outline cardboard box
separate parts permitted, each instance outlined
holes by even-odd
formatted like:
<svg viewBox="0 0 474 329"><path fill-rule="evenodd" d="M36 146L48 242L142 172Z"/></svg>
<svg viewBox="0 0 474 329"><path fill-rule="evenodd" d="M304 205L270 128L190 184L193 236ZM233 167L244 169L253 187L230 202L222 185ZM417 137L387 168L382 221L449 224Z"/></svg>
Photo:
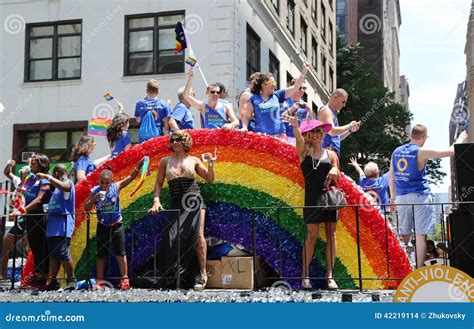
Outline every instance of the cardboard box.
<svg viewBox="0 0 474 329"><path fill-rule="evenodd" d="M206 263L206 267L208 278L206 288L220 288L222 287L221 280L222 282L221 269L221 261L219 260L207 260Z"/></svg>
<svg viewBox="0 0 474 329"><path fill-rule="evenodd" d="M221 262L221 287L225 289L253 289L254 285L253 257L222 257Z"/></svg>

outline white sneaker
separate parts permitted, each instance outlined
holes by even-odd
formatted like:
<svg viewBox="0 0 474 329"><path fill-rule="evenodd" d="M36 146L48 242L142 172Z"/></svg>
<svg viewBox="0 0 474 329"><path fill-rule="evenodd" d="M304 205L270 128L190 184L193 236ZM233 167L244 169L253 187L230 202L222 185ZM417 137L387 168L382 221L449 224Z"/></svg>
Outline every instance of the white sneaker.
<svg viewBox="0 0 474 329"><path fill-rule="evenodd" d="M327 289L330 290L337 290L338 288L338 287L334 279L332 278L328 278L327 281Z"/></svg>
<svg viewBox="0 0 474 329"><path fill-rule="evenodd" d="M194 290L200 291L204 289L207 283L208 278L206 274L201 273L196 276L195 281Z"/></svg>
<svg viewBox="0 0 474 329"><path fill-rule="evenodd" d="M302 281L302 285L303 289L312 289L312 286L310 281L309 278L303 278Z"/></svg>

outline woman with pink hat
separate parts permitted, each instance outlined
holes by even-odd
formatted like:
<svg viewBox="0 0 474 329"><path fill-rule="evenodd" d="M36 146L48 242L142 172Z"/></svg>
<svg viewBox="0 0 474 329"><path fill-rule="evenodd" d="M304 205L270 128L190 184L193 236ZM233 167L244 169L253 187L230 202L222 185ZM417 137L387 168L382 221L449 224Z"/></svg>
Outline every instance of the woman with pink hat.
<svg viewBox="0 0 474 329"><path fill-rule="evenodd" d="M331 130L333 125L316 120L303 120L299 129L296 117L285 117L293 128L294 135L296 140L296 149L301 163L301 167L305 181L305 197L304 220L307 226L308 232L303 252L303 263L302 284L304 289L311 289L312 287L309 278L309 268L314 253L315 245L319 235L319 224L324 222L326 239L326 256L327 270L326 272L328 289L333 290L338 288L336 283L333 278L333 271L336 255L336 242L337 210L326 210L322 208L317 208L320 204L320 198L324 191L326 183L330 183L338 180L339 176L338 162L336 152L322 147L325 134Z"/></svg>

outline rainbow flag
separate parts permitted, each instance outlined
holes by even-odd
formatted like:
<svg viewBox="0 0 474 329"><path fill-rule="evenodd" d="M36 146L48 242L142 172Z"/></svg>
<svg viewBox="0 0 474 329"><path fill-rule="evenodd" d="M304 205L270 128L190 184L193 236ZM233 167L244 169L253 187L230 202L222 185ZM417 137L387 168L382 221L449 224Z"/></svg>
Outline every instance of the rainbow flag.
<svg viewBox="0 0 474 329"><path fill-rule="evenodd" d="M175 29L176 37L176 42L175 40L176 45L175 54L177 54L184 50L186 47L187 49L186 39L183 27L181 22L177 22Z"/></svg>
<svg viewBox="0 0 474 329"><path fill-rule="evenodd" d="M105 136L106 136L107 132L107 128L111 125L112 119L107 117L95 117L89 122L88 129L88 135Z"/></svg>
<svg viewBox="0 0 474 329"><path fill-rule="evenodd" d="M186 63L192 67L196 66L197 60L194 53L192 48L190 47L188 47L188 56L185 61Z"/></svg>
<svg viewBox="0 0 474 329"><path fill-rule="evenodd" d="M108 101L111 101L115 98L109 93L107 93L102 96Z"/></svg>

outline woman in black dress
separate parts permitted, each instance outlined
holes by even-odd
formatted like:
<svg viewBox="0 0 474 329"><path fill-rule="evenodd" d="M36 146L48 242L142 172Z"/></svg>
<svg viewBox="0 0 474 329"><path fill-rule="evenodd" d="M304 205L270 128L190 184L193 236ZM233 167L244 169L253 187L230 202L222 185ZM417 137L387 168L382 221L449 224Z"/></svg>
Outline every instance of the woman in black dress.
<svg viewBox="0 0 474 329"><path fill-rule="evenodd" d="M325 185L337 180L339 175L337 155L331 150L322 147L322 143L325 135L331 128L331 124L326 124L316 120L304 120L299 128L295 117L289 117L288 120L293 129L296 141L296 149L301 163L301 167L305 181L305 207L319 206L320 202L320 198L325 189ZM337 210L325 210L321 208L304 208L304 220L307 225L308 233L303 252L303 276L302 284L304 289L311 289L311 284L309 278L309 267L314 253L315 245L319 235L319 224L324 222L326 238L326 253L327 269L326 273L328 289L333 290L337 289L337 285L333 278L333 270L336 254L336 242Z"/></svg>
<svg viewBox="0 0 474 329"><path fill-rule="evenodd" d="M214 180L214 161L217 159L207 152L203 156L208 163L207 169L200 159L187 154L191 148L192 144L191 136L183 130L176 130L170 137L170 149L175 153L160 160L154 191L153 207L149 210L151 214L157 215L163 208L160 202L161 192L165 178L168 182L170 190L170 208L180 210L180 217L177 212L170 213L165 220L160 244L158 272L160 277L176 277L178 270L180 274L180 287L188 289L192 287L196 290L203 290L207 282L206 263L206 242L204 236L205 206L195 177L196 173L211 184ZM162 288L173 288L177 286L174 279L168 280L164 279ZM178 237L178 216L180 232ZM178 242L181 256L179 258Z"/></svg>

